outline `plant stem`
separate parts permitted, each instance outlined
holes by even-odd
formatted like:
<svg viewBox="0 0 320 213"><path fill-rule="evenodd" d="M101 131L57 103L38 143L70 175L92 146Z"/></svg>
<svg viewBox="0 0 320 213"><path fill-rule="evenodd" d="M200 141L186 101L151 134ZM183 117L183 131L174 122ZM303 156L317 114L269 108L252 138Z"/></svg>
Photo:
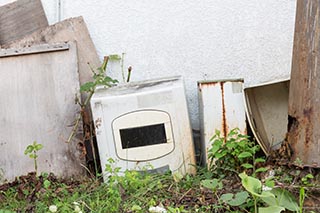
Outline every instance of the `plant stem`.
<svg viewBox="0 0 320 213"><path fill-rule="evenodd" d="M125 53L122 53L121 62L121 70L122 74L123 82L125 82L124 66L124 57Z"/></svg>
<svg viewBox="0 0 320 213"><path fill-rule="evenodd" d="M75 124L73 127L73 128L66 142L69 143L70 143L76 133L77 130L81 119L82 117L82 111L84 111L86 106L87 106L90 100L94 93L95 89L94 87L93 91L91 91L89 95L86 99L84 103L81 107L81 113L79 113L76 119Z"/></svg>
<svg viewBox="0 0 320 213"><path fill-rule="evenodd" d="M92 137L90 137L90 143L93 154L94 163L95 169L96 177L98 177L98 169L96 157L95 147L94 146Z"/></svg>
<svg viewBox="0 0 320 213"><path fill-rule="evenodd" d="M300 188L299 199L300 209L300 213L304 212L303 211L303 208L305 196L305 191L304 187L302 187Z"/></svg>
<svg viewBox="0 0 320 213"><path fill-rule="evenodd" d="M34 151L34 162L36 177L37 175L37 158L36 160L37 157L35 149Z"/></svg>
<svg viewBox="0 0 320 213"><path fill-rule="evenodd" d="M255 213L258 213L257 204L257 199L254 195L254 203Z"/></svg>
<svg viewBox="0 0 320 213"><path fill-rule="evenodd" d="M127 81L125 82L129 82L130 80L132 68L130 65L128 68L128 72Z"/></svg>

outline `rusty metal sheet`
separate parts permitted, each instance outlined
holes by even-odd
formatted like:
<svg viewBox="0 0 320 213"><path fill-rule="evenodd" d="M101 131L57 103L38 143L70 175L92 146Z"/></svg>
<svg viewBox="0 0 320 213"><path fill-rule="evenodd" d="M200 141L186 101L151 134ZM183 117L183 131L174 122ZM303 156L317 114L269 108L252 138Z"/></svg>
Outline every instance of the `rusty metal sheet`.
<svg viewBox="0 0 320 213"><path fill-rule="evenodd" d="M269 155L271 150L278 148L285 139L287 131L287 121L288 107L289 85L289 80L287 79L280 80L251 86L245 86L244 91L246 111L248 122L255 138L262 148L262 149L266 155Z"/></svg>
<svg viewBox="0 0 320 213"><path fill-rule="evenodd" d="M320 53L320 0L309 0L307 1L297 1L296 19L295 28L294 43L292 65L289 100L289 107L288 142L292 150L292 156L291 161L299 166L320 167L320 107L319 109L320 101Z"/></svg>
<svg viewBox="0 0 320 213"><path fill-rule="evenodd" d="M208 81L202 81L198 82L199 103L200 117L201 133L202 159L204 163L207 163L207 150L211 147L210 138L215 134L215 130L219 130L222 136L226 137L230 130L235 128L239 128L242 133L246 133L246 123L244 103L243 96L243 80L240 79L236 80L230 80Z"/></svg>

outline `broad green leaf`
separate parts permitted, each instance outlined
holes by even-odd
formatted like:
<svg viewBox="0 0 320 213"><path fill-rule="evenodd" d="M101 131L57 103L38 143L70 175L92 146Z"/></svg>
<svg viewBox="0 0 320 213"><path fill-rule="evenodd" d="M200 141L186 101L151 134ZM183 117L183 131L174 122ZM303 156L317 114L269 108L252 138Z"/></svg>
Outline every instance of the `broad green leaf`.
<svg viewBox="0 0 320 213"><path fill-rule="evenodd" d="M34 147L36 151L38 151L42 149L43 147L43 145L41 144L36 144L35 147Z"/></svg>
<svg viewBox="0 0 320 213"><path fill-rule="evenodd" d="M226 144L225 146L230 149L234 149L232 148L236 147L237 144L236 143L229 140Z"/></svg>
<svg viewBox="0 0 320 213"><path fill-rule="evenodd" d="M309 173L309 174L306 175L305 178L312 179L315 177L313 175Z"/></svg>
<svg viewBox="0 0 320 213"><path fill-rule="evenodd" d="M264 163L266 160L263 158L257 158L257 160L256 158L254 162L257 163Z"/></svg>
<svg viewBox="0 0 320 213"><path fill-rule="evenodd" d="M221 147L222 143L222 141L216 141L216 142L212 144L212 146L209 150L210 155L214 156Z"/></svg>
<svg viewBox="0 0 320 213"><path fill-rule="evenodd" d="M243 163L245 164L240 165L246 169L254 168L253 167L253 165L248 163Z"/></svg>
<svg viewBox="0 0 320 213"><path fill-rule="evenodd" d="M295 199L291 193L284 189L281 189L278 188L271 190L270 193L274 194L274 197L262 197L261 199L270 206L280 206L285 208L291 211L298 211L299 209L299 207Z"/></svg>
<svg viewBox="0 0 320 213"><path fill-rule="evenodd" d="M95 83L93 82L88 82L86 83L82 85L81 84L80 91L81 92L89 92L94 89L95 85Z"/></svg>
<svg viewBox="0 0 320 213"><path fill-rule="evenodd" d="M239 154L238 157L239 158L245 158L252 157L252 154L248 152L243 152Z"/></svg>
<svg viewBox="0 0 320 213"><path fill-rule="evenodd" d="M212 157L219 159L225 156L227 154L224 152L220 153L219 152L215 153L216 154Z"/></svg>
<svg viewBox="0 0 320 213"><path fill-rule="evenodd" d="M249 192L253 195L255 196L262 197L274 196L274 195L268 192L263 191L261 194L262 188L262 184L260 180L256 178L249 176L245 173L242 173L238 175L241 178L242 182L242 186Z"/></svg>
<svg viewBox="0 0 320 213"><path fill-rule="evenodd" d="M267 169L263 167L260 167L262 168L257 168L259 169L255 170L255 173L263 172L267 171Z"/></svg>
<svg viewBox="0 0 320 213"><path fill-rule="evenodd" d="M205 179L207 180L202 180L201 183L202 186L209 189L214 190L218 188L222 188L222 184L221 181L220 181L217 179Z"/></svg>
<svg viewBox="0 0 320 213"><path fill-rule="evenodd" d="M249 196L249 194L245 191L241 191L243 192L239 192L235 194L235 198L229 201L228 204L232 206L239 206L245 203L247 199Z"/></svg>
<svg viewBox="0 0 320 213"><path fill-rule="evenodd" d="M34 148L32 145L28 145L25 151L24 152L25 156L26 155L33 152Z"/></svg>
<svg viewBox="0 0 320 213"><path fill-rule="evenodd" d="M266 178L265 184L267 187L274 188L275 184L274 180L272 179L274 178L268 178L267 180Z"/></svg>
<svg viewBox="0 0 320 213"><path fill-rule="evenodd" d="M279 213L286 210L285 209L285 208L278 206L271 206L269 207L260 207L259 209L259 213Z"/></svg>
<svg viewBox="0 0 320 213"><path fill-rule="evenodd" d="M239 133L237 132L240 132L239 128L235 128L233 129L228 133L228 137L231 137L237 134Z"/></svg>
<svg viewBox="0 0 320 213"><path fill-rule="evenodd" d="M269 191L261 191L263 192L259 195L257 196L261 198L268 197L274 197L274 194Z"/></svg>
<svg viewBox="0 0 320 213"><path fill-rule="evenodd" d="M45 189L48 189L50 187L51 183L49 180L45 180L43 183Z"/></svg>
<svg viewBox="0 0 320 213"><path fill-rule="evenodd" d="M221 195L220 200L224 201L225 202L229 201L233 199L234 194L230 193L226 193L226 194Z"/></svg>
<svg viewBox="0 0 320 213"><path fill-rule="evenodd" d="M31 158L36 159L38 156L36 154L32 153L28 156Z"/></svg>
<svg viewBox="0 0 320 213"><path fill-rule="evenodd" d="M217 128L215 131L215 133L214 138L215 136L219 138L220 136L220 132Z"/></svg>

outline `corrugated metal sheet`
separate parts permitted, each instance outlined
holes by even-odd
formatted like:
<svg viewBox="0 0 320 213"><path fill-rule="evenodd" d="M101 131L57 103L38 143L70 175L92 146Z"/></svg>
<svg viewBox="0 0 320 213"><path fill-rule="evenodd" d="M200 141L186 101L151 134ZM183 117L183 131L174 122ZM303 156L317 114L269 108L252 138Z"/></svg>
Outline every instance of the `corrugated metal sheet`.
<svg viewBox="0 0 320 213"><path fill-rule="evenodd" d="M243 96L243 80L238 79L236 80L203 81L199 82L198 83L199 103L201 126L201 139L203 160L206 164L207 160L207 150L211 147L210 138L214 135L216 130L219 130L224 138L229 132L229 131L235 128L239 128L242 133L246 133L246 123L244 103Z"/></svg>

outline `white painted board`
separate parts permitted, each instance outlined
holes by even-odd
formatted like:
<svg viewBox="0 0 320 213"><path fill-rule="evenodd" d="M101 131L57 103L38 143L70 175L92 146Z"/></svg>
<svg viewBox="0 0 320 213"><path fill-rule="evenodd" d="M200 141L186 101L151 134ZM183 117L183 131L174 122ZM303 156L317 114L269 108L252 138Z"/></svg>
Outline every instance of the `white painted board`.
<svg viewBox="0 0 320 213"><path fill-rule="evenodd" d="M66 144L65 140L71 130L70 126L73 122L76 114L79 110L79 106L75 104L74 99L79 90L79 77L77 61L77 51L75 43L69 43L69 49L43 53L0 58L0 77L1 81L0 88L0 119L2 127L0 129L0 167L3 171L4 175L3 179L11 180L16 176L22 175L34 170L34 165L32 159L24 155L25 148L34 141L43 144L44 148L37 154L39 155L38 164L39 172L52 172L59 176L67 177L81 174L83 170L80 164L79 152L76 148L76 144Z"/></svg>
<svg viewBox="0 0 320 213"><path fill-rule="evenodd" d="M201 132L200 138L201 136L202 155L202 159L204 164L208 164L208 149L210 149L213 144L209 141L215 134L216 130L220 131L222 137L226 137L231 130L238 127L241 133L247 133L246 124L246 120L244 103L243 94L243 80L222 80L220 81L204 81L198 82L199 104Z"/></svg>

